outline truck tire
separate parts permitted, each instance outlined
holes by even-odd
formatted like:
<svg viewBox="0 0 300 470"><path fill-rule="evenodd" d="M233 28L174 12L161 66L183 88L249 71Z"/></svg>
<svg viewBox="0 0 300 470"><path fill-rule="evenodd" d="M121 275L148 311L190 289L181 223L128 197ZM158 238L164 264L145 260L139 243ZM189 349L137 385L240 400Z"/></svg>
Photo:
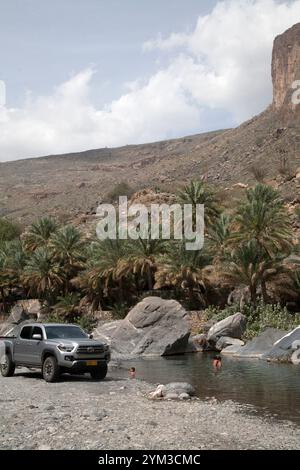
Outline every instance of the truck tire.
<svg viewBox="0 0 300 470"><path fill-rule="evenodd" d="M0 368L1 370L1 375L4 377L10 377L14 375L15 370L15 366L14 362L13 362L10 354L5 354L1 360Z"/></svg>
<svg viewBox="0 0 300 470"><path fill-rule="evenodd" d="M52 383L58 381L60 377L60 368L55 357L53 356L48 356L43 362L42 371L43 377L46 382L48 382Z"/></svg>
<svg viewBox="0 0 300 470"><path fill-rule="evenodd" d="M92 379L98 380L102 380L106 377L108 369L107 364L104 365L95 369L90 372Z"/></svg>

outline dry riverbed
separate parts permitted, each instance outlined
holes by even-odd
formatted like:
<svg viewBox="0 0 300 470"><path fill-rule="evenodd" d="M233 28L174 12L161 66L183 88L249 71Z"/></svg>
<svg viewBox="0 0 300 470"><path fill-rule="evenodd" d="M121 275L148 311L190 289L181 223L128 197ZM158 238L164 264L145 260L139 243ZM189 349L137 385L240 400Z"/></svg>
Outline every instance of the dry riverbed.
<svg viewBox="0 0 300 470"><path fill-rule="evenodd" d="M300 449L300 428L286 421L278 421L269 417L259 417L250 409L232 402L218 403L214 400L201 401L197 399L189 401L149 401L146 396L155 387L141 381L119 379L117 371L110 372L105 382L94 382L88 377L74 377L64 376L61 382L54 384L46 384L38 374L18 369L14 377L5 379L0 376L0 449L180 449Z"/></svg>

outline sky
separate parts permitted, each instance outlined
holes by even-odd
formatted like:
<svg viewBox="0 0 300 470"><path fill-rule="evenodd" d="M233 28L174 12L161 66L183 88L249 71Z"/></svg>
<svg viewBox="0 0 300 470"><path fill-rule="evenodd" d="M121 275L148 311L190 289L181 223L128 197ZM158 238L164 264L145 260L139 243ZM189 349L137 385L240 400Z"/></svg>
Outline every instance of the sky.
<svg viewBox="0 0 300 470"><path fill-rule="evenodd" d="M1 47L0 74L0 162L31 157L162 140L217 129L235 126L263 110L272 101L271 66L271 54L274 37L300 20L300 0L150 0L13 0L0 0L0 41ZM3 96L4 83L6 92L5 102Z"/></svg>

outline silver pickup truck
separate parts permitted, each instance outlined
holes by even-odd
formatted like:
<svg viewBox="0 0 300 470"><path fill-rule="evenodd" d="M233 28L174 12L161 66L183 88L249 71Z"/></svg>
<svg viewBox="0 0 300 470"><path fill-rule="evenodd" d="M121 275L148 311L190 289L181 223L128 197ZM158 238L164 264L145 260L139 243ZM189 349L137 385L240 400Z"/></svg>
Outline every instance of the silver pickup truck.
<svg viewBox="0 0 300 470"><path fill-rule="evenodd" d="M61 373L69 373L73 374L89 372L92 378L100 380L105 378L107 371L107 365L110 360L110 351L108 345L92 339L92 335L86 334L79 326L70 324L38 323L26 324L20 328L16 336L4 337L0 337L0 366L2 377L8 377L13 375L16 366L24 366L30 368L40 368L44 379L48 382L54 382L58 380Z"/></svg>

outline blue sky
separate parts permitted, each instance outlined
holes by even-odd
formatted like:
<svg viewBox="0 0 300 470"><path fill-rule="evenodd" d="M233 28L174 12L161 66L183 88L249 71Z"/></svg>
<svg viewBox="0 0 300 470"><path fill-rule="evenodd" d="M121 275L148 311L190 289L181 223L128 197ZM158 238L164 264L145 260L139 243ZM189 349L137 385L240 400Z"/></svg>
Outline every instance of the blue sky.
<svg viewBox="0 0 300 470"><path fill-rule="evenodd" d="M97 71L97 83L93 83L93 95L97 103L103 104L117 97L124 91L124 83L134 80L138 77L146 77L155 72L158 67L156 54L144 54L142 44L160 33L167 36L174 31L188 31L194 28L199 15L208 13L216 2L211 0L153 0L149 1L133 0L50 0L0 0L0 33L1 55L0 78L6 82L8 105L14 106L23 103L25 91L30 90L37 94L49 93L54 86L64 81L73 73L79 72L89 66L94 66ZM160 57L162 63L166 58Z"/></svg>
<svg viewBox="0 0 300 470"><path fill-rule="evenodd" d="M0 161L111 146L148 142L216 129L234 126L260 112L272 101L272 91L270 69L272 45L275 36L300 20L300 0L282 1L278 0L153 0L149 1L131 0L0 0L0 37L1 45L0 80L5 81L7 94L6 105L0 108Z"/></svg>

